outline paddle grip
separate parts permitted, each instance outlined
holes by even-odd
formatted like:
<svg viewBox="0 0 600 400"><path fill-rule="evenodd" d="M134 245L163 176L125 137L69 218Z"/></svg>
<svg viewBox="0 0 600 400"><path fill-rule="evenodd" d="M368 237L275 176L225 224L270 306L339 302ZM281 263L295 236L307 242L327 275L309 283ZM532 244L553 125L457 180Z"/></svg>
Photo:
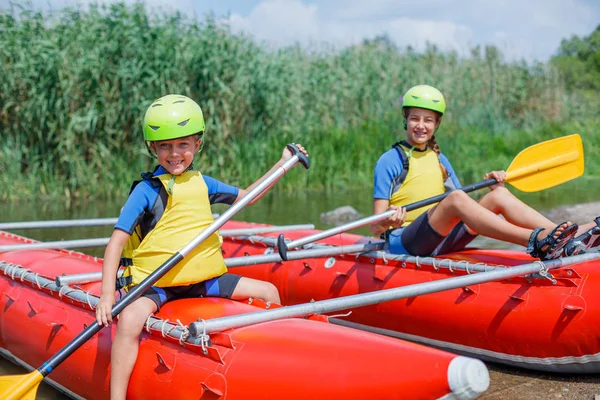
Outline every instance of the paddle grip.
<svg viewBox="0 0 600 400"><path fill-rule="evenodd" d="M284 234L280 234L277 239L277 248L280 256L283 261L288 261L287 253L288 249L287 244L286 245Z"/></svg>
<svg viewBox="0 0 600 400"><path fill-rule="evenodd" d="M292 153L294 155L298 156L299 160L299 162L306 168L304 169L309 169L310 167L310 162L307 156L299 150L295 143L291 143L286 146Z"/></svg>

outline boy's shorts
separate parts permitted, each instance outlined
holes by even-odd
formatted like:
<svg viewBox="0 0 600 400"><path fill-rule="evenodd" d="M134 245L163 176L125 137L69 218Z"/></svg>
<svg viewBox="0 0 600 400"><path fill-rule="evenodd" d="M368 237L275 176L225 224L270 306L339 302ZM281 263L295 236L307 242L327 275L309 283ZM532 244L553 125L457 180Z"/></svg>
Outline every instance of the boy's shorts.
<svg viewBox="0 0 600 400"><path fill-rule="evenodd" d="M463 222L459 222L446 237L437 233L429 223L428 213L426 211L418 217L408 226L391 231L388 237L389 251L394 254L409 254L415 256L436 256L463 250L477 235L471 234Z"/></svg>
<svg viewBox="0 0 600 400"><path fill-rule="evenodd" d="M141 297L146 297L153 301L157 306L157 312L166 302L178 299L206 297L214 297L231 298L232 295L241 277L237 275L227 273L220 276L201 282L186 286L160 287L151 287L144 292Z"/></svg>

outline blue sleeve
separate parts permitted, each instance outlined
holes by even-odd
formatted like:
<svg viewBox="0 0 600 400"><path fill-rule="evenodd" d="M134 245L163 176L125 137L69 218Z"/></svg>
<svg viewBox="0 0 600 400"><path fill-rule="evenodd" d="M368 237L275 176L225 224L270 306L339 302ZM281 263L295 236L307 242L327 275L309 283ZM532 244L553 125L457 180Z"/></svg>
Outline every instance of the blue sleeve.
<svg viewBox="0 0 600 400"><path fill-rule="evenodd" d="M219 203L226 204L230 205L234 203L237 197L239 192L238 188L221 182L209 176L202 175L205 182L208 188L208 191L210 204L215 204Z"/></svg>
<svg viewBox="0 0 600 400"><path fill-rule="evenodd" d="M390 200L392 194L400 188L401 184L397 179L401 174L403 168L395 149L392 148L380 157L376 164L374 172L374 188L373 199L381 199Z"/></svg>
<svg viewBox="0 0 600 400"><path fill-rule="evenodd" d="M444 154L440 154L440 160L441 164L445 167L448 173L448 177L445 182L446 189L458 189L462 187L461 183L458 178L451 164L448 159Z"/></svg>
<svg viewBox="0 0 600 400"><path fill-rule="evenodd" d="M143 181L136 185L135 187L121 211L119 218L114 228L119 229L131 235L143 216L146 210L150 210L158 198L158 189L152 188L150 184Z"/></svg>

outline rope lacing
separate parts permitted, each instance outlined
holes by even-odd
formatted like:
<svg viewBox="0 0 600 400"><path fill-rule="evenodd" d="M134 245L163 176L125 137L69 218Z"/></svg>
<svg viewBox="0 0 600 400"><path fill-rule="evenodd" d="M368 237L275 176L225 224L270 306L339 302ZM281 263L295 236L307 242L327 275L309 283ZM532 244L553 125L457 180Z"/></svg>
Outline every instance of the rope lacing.
<svg viewBox="0 0 600 400"><path fill-rule="evenodd" d="M68 286L61 286L58 294L60 299L62 299L63 295L62 291L64 290L62 289L68 290L71 288ZM67 294L71 292L74 290L70 290L69 292L64 293L64 295L69 295Z"/></svg>
<svg viewBox="0 0 600 400"><path fill-rule="evenodd" d="M179 340L180 345L185 346L185 343L189 337L190 333L188 327L181 323L181 322L178 318L177 320L178 326L181 330L181 332ZM175 328L175 327L176 326L172 327Z"/></svg>
<svg viewBox="0 0 600 400"><path fill-rule="evenodd" d="M484 272L486 272L486 268L489 266L487 264L482 262L479 262L475 264L474 263L474 267L478 266L482 266L484 268ZM468 273L468 268L467 271Z"/></svg>
<svg viewBox="0 0 600 400"><path fill-rule="evenodd" d="M151 319L153 316L153 314L150 314L147 318L146 322L144 326L144 327L147 333L151 333L150 328L151 323Z"/></svg>
<svg viewBox="0 0 600 400"><path fill-rule="evenodd" d="M164 320L162 320L161 330L160 328L161 332L163 338L167 336L165 335L169 333L171 329L165 333L164 328L167 323L169 323L169 319L168 318Z"/></svg>
<svg viewBox="0 0 600 400"><path fill-rule="evenodd" d="M13 267L14 264L3 262L2 261L0 265L4 266L4 270L3 271L6 276L8 276Z"/></svg>
<svg viewBox="0 0 600 400"><path fill-rule="evenodd" d="M85 293L87 303L91 310L95 310L96 307L93 305L92 304L89 295L91 294L87 291L84 291L80 289L76 289L76 290L80 290Z"/></svg>
<svg viewBox="0 0 600 400"><path fill-rule="evenodd" d="M39 282L39 273L35 273L34 276L35 278L35 282L39 290L40 289L42 288Z"/></svg>
<svg viewBox="0 0 600 400"><path fill-rule="evenodd" d="M469 267L470 263L468 261L464 260L460 260L455 263L456 268L460 267L460 264L463 263L465 264L465 271L468 273L466 274L471 274L472 271L469 271ZM484 265L486 265L485 263Z"/></svg>
<svg viewBox="0 0 600 400"><path fill-rule="evenodd" d="M11 272L11 279L14 280L15 280L15 275L18 270L16 265L15 264L11 264L10 267L12 267Z"/></svg>
<svg viewBox="0 0 600 400"><path fill-rule="evenodd" d="M432 258L432 265L435 271L435 272L439 272L439 268L435 263L436 259L434 258ZM440 262L440 266L443 261L442 259Z"/></svg>
<svg viewBox="0 0 600 400"><path fill-rule="evenodd" d="M28 269L24 268L20 271L20 276L19 278L23 284L25 281L25 275L30 272L33 272Z"/></svg>
<svg viewBox="0 0 600 400"><path fill-rule="evenodd" d="M209 353L207 348L209 344L210 340L210 336L206 333L206 324L204 320L205 319L201 319L201 318L197 321L202 323L202 326L203 332L196 337L200 340L200 342L202 349L202 350L205 355Z"/></svg>

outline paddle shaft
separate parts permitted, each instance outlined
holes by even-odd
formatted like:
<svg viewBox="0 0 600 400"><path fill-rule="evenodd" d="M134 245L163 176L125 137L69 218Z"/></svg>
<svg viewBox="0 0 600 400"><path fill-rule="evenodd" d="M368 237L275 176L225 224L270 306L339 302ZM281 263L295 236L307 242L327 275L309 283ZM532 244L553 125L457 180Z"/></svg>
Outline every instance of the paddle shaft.
<svg viewBox="0 0 600 400"><path fill-rule="evenodd" d="M424 295L448 290L535 273L544 275L547 271L571 265L600 259L600 254L589 253L566 258L542 262L540 261L508 268L501 268L491 271L411 285L349 296L263 311L213 319L191 323L189 327L191 335L195 337L202 335L279 319L327 313L378 304L384 302Z"/></svg>
<svg viewBox="0 0 600 400"><path fill-rule="evenodd" d="M388 210L388 211L361 219L333 228L308 236L292 241L287 243L283 252L280 244L277 245L283 260L287 260L286 255L288 249L297 248L307 244L351 230L377 222L385 220L394 214L397 210ZM406 211L410 211L432 204L439 202L448 196L451 192L447 192L442 194L410 204L405 207ZM468 193L483 188L488 187L497 183L496 179L487 179L487 180L476 183L457 189Z"/></svg>
<svg viewBox="0 0 600 400"><path fill-rule="evenodd" d="M300 161L308 168L308 160L296 154L281 166L221 215L208 227L188 244L179 251L174 254L164 263L139 284L131 290L117 303L113 307L111 315L114 318L126 307L134 301L163 276L196 247L215 232L228 220L237 213L263 191L276 182L291 168ZM67 358L82 345L103 328L95 321L40 367L38 369L39 373L45 377L55 368Z"/></svg>

